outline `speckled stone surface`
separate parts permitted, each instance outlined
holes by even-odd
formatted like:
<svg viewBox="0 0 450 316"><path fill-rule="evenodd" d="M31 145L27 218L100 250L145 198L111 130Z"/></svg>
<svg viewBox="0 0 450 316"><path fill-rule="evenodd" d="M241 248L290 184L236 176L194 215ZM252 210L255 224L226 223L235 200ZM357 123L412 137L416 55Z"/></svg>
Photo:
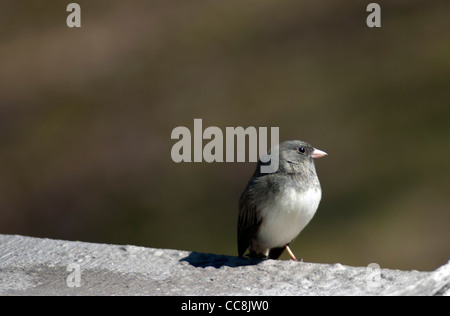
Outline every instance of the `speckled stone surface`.
<svg viewBox="0 0 450 316"><path fill-rule="evenodd" d="M272 295L450 295L450 262L433 272L406 271L361 267L352 267L339 264L321 264L301 262L268 260L256 261L236 257L174 250L53 240L9 235L0 235L0 295L206 295L210 296L233 295L245 296Z"/></svg>

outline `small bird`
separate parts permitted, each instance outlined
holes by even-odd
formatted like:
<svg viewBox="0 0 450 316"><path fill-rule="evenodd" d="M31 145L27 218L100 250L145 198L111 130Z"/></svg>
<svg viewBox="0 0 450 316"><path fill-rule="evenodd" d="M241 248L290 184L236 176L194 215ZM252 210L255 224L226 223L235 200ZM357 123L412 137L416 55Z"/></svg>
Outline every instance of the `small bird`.
<svg viewBox="0 0 450 316"><path fill-rule="evenodd" d="M278 145L279 159L279 169L273 173L260 173L260 166L266 164L259 160L255 172L241 195L239 203L238 232L238 253L241 258L249 248L249 257L262 259L263 258L278 259L285 249L293 260L298 261L288 246L312 219L319 205L322 194L313 159L323 157L326 153L313 147L306 142L295 140L282 142Z"/></svg>

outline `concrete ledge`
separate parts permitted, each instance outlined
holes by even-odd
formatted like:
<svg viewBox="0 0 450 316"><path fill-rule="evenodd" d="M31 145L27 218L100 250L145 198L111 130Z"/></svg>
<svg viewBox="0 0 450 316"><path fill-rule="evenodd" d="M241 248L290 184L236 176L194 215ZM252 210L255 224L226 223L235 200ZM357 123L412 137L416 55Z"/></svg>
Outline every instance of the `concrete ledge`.
<svg viewBox="0 0 450 316"><path fill-rule="evenodd" d="M228 256L173 250L64 241L5 235L0 235L0 295L450 295L450 262L433 272L405 271L344 266L340 264L321 264L273 260L255 261Z"/></svg>

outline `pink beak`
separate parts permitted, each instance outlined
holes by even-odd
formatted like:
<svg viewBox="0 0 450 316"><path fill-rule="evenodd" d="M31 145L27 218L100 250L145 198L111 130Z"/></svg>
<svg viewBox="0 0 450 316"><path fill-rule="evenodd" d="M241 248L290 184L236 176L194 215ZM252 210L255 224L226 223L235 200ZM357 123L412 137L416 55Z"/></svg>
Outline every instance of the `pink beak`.
<svg viewBox="0 0 450 316"><path fill-rule="evenodd" d="M315 159L320 158L327 155L327 153L318 149L314 148L313 153L312 151L311 157Z"/></svg>

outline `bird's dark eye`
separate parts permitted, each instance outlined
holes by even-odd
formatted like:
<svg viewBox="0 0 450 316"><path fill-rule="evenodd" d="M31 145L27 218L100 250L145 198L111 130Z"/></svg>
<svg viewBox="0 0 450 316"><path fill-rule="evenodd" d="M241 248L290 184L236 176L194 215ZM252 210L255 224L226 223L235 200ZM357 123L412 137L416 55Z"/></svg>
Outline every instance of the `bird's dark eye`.
<svg viewBox="0 0 450 316"><path fill-rule="evenodd" d="M298 150L300 153L305 153L305 148L303 147L299 147Z"/></svg>

